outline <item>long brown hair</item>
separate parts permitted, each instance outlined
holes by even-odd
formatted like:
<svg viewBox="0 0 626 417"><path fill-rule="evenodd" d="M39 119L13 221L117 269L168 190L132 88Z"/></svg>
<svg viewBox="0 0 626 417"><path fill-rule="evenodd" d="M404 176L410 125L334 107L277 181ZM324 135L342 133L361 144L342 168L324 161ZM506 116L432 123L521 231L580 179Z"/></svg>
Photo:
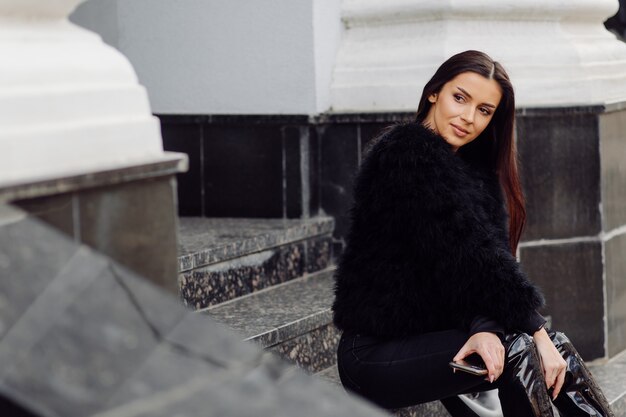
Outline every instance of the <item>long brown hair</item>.
<svg viewBox="0 0 626 417"><path fill-rule="evenodd" d="M509 218L509 241L511 252L515 255L526 219L525 203L517 167L517 155L514 138L515 104L513 87L507 74L502 65L492 59L482 51L469 50L455 55L443 63L424 87L417 112L416 122L423 123L432 105L428 99L433 93L439 93L443 85L458 75L465 72L473 72L496 81L502 89L502 97L490 123L478 137L458 150L459 154L465 159L492 170L496 172L506 200Z"/></svg>

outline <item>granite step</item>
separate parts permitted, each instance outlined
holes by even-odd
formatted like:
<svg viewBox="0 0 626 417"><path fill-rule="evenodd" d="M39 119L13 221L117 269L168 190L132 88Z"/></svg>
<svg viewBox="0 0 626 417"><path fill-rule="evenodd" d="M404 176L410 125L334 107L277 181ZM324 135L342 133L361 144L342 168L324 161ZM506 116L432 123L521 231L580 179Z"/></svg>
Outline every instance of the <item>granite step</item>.
<svg viewBox="0 0 626 417"><path fill-rule="evenodd" d="M604 363L593 363L588 365L590 369L606 396L616 417L626 417L626 351ZM394 414L399 417L433 417L450 416L438 400L436 401L402 409L395 410ZM319 378L330 383L340 385L340 381L336 364L314 374Z"/></svg>
<svg viewBox="0 0 626 417"><path fill-rule="evenodd" d="M289 361L312 373L328 368L335 363L336 348L340 334L332 324L332 314L330 309L333 298L333 268L312 274L204 309L199 313L207 314L216 320L239 332L245 340L250 340L269 350L277 353Z"/></svg>
<svg viewBox="0 0 626 417"><path fill-rule="evenodd" d="M332 260L332 236L334 221L332 217L321 216L307 219L188 218L179 218L179 285L182 299L185 304L196 309L202 309L278 284L327 268Z"/></svg>

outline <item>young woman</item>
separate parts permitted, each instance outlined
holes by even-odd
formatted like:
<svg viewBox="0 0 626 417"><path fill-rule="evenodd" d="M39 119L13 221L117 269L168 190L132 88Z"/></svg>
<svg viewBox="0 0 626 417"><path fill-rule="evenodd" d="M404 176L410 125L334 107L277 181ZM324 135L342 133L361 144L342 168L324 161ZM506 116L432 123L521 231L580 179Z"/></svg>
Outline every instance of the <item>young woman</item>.
<svg viewBox="0 0 626 417"><path fill-rule="evenodd" d="M503 66L479 51L465 51L444 62L424 88L415 122L391 127L380 136L366 154L355 181L351 226L336 274L336 297L333 307L335 325L344 331L338 349L339 374L345 387L386 408L398 408L439 399L454 414L452 398L459 394L498 388L504 416L553 416L552 401L563 416L612 415L606 400L568 339L561 333L547 332L544 319L536 310L544 305L540 291L526 278L514 256L525 220L524 201L517 172L514 139L514 92ZM449 361L457 362L469 357L481 357L488 372L484 377L450 369Z"/></svg>

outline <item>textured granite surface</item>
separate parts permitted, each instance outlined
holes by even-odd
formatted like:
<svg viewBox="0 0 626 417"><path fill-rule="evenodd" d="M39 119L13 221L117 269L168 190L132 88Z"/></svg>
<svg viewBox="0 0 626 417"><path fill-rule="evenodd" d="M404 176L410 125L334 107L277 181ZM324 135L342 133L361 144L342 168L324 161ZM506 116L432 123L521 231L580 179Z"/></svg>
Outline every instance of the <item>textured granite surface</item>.
<svg viewBox="0 0 626 417"><path fill-rule="evenodd" d="M13 279L0 279L0 319L2 335L0 344L0 404L10 403L37 416L159 417L182 416L301 417L384 416L381 412L327 384L307 375L269 352L264 352L203 315L188 311L171 295L87 248L73 243L59 232L30 218L10 215L0 205L0 273Z"/></svg>
<svg viewBox="0 0 626 417"><path fill-rule="evenodd" d="M626 350L607 362L589 365L589 368L592 373L605 394L616 416L626 416Z"/></svg>
<svg viewBox="0 0 626 417"><path fill-rule="evenodd" d="M81 191L78 195L78 221L80 225L80 242L84 243L137 273L149 279L174 294L179 294L176 280L177 268L176 202L174 194L176 186L175 179L171 176L131 182Z"/></svg>
<svg viewBox="0 0 626 417"><path fill-rule="evenodd" d="M313 273L327 268L331 261L331 236L321 236L283 245L259 252L188 271L179 274L179 285L181 297L186 305L191 306L196 309L206 308L258 290L294 279L308 273Z"/></svg>
<svg viewBox="0 0 626 417"><path fill-rule="evenodd" d="M309 239L305 241L306 251L306 272L310 273L322 270L330 266L332 258L332 239L329 235L325 237L321 237Z"/></svg>
<svg viewBox="0 0 626 417"><path fill-rule="evenodd" d="M271 350L277 353L287 360L296 364L307 371L312 373L321 371L330 367L336 363L336 352L340 337L340 333L332 324L328 324L305 334L289 340L271 348Z"/></svg>
<svg viewBox="0 0 626 417"><path fill-rule="evenodd" d="M146 179L136 180L123 176L119 183L109 184L105 181L100 186L47 196L19 200L12 203L39 219L70 236L77 242L83 243L106 255L175 294L179 291L176 279L177 269L176 203L173 193L176 185L172 174L156 178L150 177Z"/></svg>
<svg viewBox="0 0 626 417"><path fill-rule="evenodd" d="M604 243L603 260L605 268L604 282L605 286L606 296L605 306L606 310L607 330L607 345L609 358L614 356L626 348L626 260L624 256L626 252L626 234L622 234L614 237Z"/></svg>
<svg viewBox="0 0 626 417"><path fill-rule="evenodd" d="M77 206L78 198L77 192L53 195L15 201L12 204L27 212L31 215L53 226L64 233L68 236L73 237L76 241L80 241L80 230L78 222L76 221L77 211L73 208Z"/></svg>
<svg viewBox="0 0 626 417"><path fill-rule="evenodd" d="M562 113L546 112L521 116L516 119L516 132L519 139L519 158L522 166L521 173L528 214L523 240L553 239L596 235L601 229L601 213L598 208L601 201L600 176L601 165L600 156L600 136L598 130L598 115L593 112Z"/></svg>
<svg viewBox="0 0 626 417"><path fill-rule="evenodd" d="M288 281L303 275L305 268L305 245L301 243L296 243L245 256L205 267L182 273L179 278L181 296L185 305L199 309L218 304L231 299L254 292L267 287Z"/></svg>
<svg viewBox="0 0 626 417"><path fill-rule="evenodd" d="M410 407L394 410L393 414L398 417L449 417L450 415L447 411L439 401L430 402Z"/></svg>
<svg viewBox="0 0 626 417"><path fill-rule="evenodd" d="M606 344L604 327L607 319L605 315L605 292L611 288L606 285L603 270L606 266L601 241L587 241L585 242L569 242L560 244L540 245L527 247L520 245L520 257L522 266L527 274L543 291L546 301L546 306L541 312L552 316L552 329L564 332L572 341L583 359L588 360L604 357Z"/></svg>
<svg viewBox="0 0 626 417"><path fill-rule="evenodd" d="M331 322L331 313L330 308L333 298L333 283L332 272L325 271L320 273L296 279L280 285L203 310L216 320L240 332L246 340L252 340L264 347L272 346L314 330Z"/></svg>
<svg viewBox="0 0 626 417"><path fill-rule="evenodd" d="M626 198L623 191L626 187L626 172L623 168L626 157L626 148L624 144L624 133L626 129L626 111L618 111L602 114L599 119L600 145L601 174L602 216L602 227L605 232L609 232L626 224Z"/></svg>
<svg viewBox="0 0 626 417"><path fill-rule="evenodd" d="M182 272L234 258L266 250L278 246L316 236L331 234L335 223L331 217L315 217L308 220L290 219L253 219L231 218L179 218L179 272Z"/></svg>

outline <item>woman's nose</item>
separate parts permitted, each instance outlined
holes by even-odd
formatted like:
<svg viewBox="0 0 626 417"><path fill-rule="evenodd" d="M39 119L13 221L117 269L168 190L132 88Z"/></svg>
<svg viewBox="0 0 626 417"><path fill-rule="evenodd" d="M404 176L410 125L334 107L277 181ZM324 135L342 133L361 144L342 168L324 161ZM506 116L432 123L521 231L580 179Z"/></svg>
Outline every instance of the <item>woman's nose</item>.
<svg viewBox="0 0 626 417"><path fill-rule="evenodd" d="M461 118L466 122L469 123L473 123L473 122L475 111L474 109L467 109L461 114Z"/></svg>

